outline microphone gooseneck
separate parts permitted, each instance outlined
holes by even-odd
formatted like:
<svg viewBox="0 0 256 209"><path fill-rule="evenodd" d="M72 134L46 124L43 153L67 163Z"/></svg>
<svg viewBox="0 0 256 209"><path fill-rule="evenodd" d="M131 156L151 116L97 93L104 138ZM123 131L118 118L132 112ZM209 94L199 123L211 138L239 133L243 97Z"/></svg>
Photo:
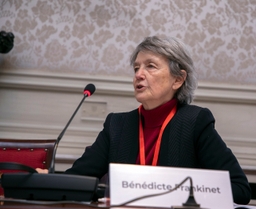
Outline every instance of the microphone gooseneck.
<svg viewBox="0 0 256 209"><path fill-rule="evenodd" d="M96 89L94 84L88 84L84 89L84 95L81 101L78 106L74 112L66 125L62 131L59 135L55 143L53 154L52 160L49 169L49 173L54 173L54 167L55 157L58 145L60 141L65 133L66 130L76 114L78 110L81 106L86 97L88 97L92 95L95 91Z"/></svg>
<svg viewBox="0 0 256 209"><path fill-rule="evenodd" d="M178 187L184 183L187 179L189 179L190 185L189 197L188 198L186 202L181 205L183 206L172 206L171 209L205 209L200 207L200 204L197 203L194 196L193 183L193 181L191 177L187 177L182 183L177 186Z"/></svg>
<svg viewBox="0 0 256 209"><path fill-rule="evenodd" d="M188 180L190 180L190 191L189 196L185 204L184 202L182 206L171 206L171 209L205 209L200 207L200 204L197 204L197 203L194 197L193 188L193 182L191 177L189 176L188 176L173 188L167 191L159 193L146 195L139 197L138 197L115 206L122 207L120 206L125 206L129 204L137 201L140 200L153 197L164 195L172 192L175 191Z"/></svg>

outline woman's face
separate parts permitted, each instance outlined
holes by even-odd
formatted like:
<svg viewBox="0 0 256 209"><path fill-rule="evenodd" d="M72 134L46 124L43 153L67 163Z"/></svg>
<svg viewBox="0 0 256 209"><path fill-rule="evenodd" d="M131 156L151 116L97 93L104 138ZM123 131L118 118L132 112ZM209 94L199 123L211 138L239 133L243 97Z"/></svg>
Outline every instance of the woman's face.
<svg viewBox="0 0 256 209"><path fill-rule="evenodd" d="M163 56L149 51L140 51L138 54L136 59L134 63L134 71L135 73L133 81L134 88L135 92L135 96L138 102L142 103L143 107L146 109L153 109L167 102L173 98L177 89L181 86L184 81L184 78L177 78L171 75L169 68L169 64L167 59Z"/></svg>

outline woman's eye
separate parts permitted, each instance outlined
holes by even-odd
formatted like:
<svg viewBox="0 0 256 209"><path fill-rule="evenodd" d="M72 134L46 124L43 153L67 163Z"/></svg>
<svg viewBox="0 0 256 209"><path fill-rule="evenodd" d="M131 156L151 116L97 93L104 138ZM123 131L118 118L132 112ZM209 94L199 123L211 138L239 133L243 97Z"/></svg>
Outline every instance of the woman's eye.
<svg viewBox="0 0 256 209"><path fill-rule="evenodd" d="M151 68L155 68L155 66L151 64L150 64L146 67Z"/></svg>
<svg viewBox="0 0 256 209"><path fill-rule="evenodd" d="M134 72L137 72L139 68L138 67L134 67Z"/></svg>

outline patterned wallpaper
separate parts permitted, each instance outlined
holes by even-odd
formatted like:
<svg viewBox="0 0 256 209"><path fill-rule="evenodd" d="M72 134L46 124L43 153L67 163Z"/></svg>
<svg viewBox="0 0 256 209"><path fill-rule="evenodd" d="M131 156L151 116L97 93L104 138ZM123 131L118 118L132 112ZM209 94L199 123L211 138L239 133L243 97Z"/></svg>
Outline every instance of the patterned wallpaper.
<svg viewBox="0 0 256 209"><path fill-rule="evenodd" d="M256 0L120 0L0 0L0 29L15 34L15 43L12 51L4 55L0 55L0 68L11 69L25 69L51 71L59 73L70 72L78 74L117 76L132 76L133 72L129 64L130 54L135 47L145 36L160 35L175 36L182 39L190 47L200 81L248 84L256 84Z"/></svg>

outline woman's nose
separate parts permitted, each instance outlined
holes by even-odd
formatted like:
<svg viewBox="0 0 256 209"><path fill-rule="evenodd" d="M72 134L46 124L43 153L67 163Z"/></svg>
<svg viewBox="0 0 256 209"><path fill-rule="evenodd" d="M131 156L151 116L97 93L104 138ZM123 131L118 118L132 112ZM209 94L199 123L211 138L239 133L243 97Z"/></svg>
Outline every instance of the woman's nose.
<svg viewBox="0 0 256 209"><path fill-rule="evenodd" d="M138 79L144 79L145 77L144 71L142 67L141 67L137 69L135 73L135 78Z"/></svg>

